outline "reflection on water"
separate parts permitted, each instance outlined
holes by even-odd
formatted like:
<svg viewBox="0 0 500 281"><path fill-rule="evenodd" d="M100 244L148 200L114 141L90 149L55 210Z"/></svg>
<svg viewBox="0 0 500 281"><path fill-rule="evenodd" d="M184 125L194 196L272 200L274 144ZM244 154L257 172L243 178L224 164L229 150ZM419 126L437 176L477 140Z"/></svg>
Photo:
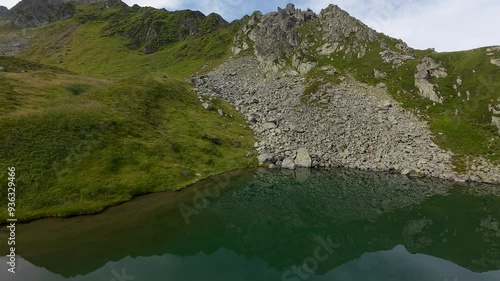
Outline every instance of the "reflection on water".
<svg viewBox="0 0 500 281"><path fill-rule="evenodd" d="M434 280L500 280L500 199L498 187L473 185L454 186L442 181L410 178L395 175L338 170L332 171L280 171L252 170L234 172L209 179L180 192L169 192L144 196L96 215L63 219L46 219L18 226L17 233L19 261L16 275L7 274L6 259L0 257L0 280L126 280ZM0 235L3 242L6 234L3 229Z"/></svg>

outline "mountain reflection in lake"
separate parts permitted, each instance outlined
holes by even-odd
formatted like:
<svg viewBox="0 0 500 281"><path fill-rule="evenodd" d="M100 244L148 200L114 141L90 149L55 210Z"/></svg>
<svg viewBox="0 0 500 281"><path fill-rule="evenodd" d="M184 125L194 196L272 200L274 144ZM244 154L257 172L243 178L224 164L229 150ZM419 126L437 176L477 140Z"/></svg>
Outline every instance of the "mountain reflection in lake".
<svg viewBox="0 0 500 281"><path fill-rule="evenodd" d="M117 281L148 280L437 280L500 280L500 188L486 185L460 185L437 180L410 178L399 175L340 170L329 171L285 171L251 170L238 171L210 178L179 192L167 192L143 196L125 204L108 209L101 214L63 219L46 219L18 225L17 234L19 262L16 275L7 273L6 257L0 258L0 280L24 281L93 280ZM5 241L6 229L0 231L1 241Z"/></svg>

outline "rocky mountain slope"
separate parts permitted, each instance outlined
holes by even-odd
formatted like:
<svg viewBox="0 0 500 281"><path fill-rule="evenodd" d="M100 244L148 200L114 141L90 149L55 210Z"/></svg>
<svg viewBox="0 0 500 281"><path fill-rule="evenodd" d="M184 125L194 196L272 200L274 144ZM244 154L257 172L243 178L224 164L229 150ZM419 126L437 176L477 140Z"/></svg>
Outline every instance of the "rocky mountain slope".
<svg viewBox="0 0 500 281"><path fill-rule="evenodd" d="M494 58L499 57L498 46L472 51L482 55L477 71L472 66L450 73L432 50L420 51L411 49L403 42L376 32L332 4L318 15L309 10L303 12L290 4L285 8L265 15L254 13L236 36L232 51L235 57L214 71L193 80L200 94L222 97L232 103L247 118L255 132L257 140L255 147L260 153L260 162L290 168L297 166L310 167L340 166L372 170L392 170L407 174L420 174L463 181L468 180L494 182L500 182L499 155L500 151L498 117L499 96L497 79L500 75ZM455 128L439 128L435 137L429 128L449 115L466 117L451 126L471 126L472 131L463 130L463 134L474 135L483 133L487 136L480 145L486 146L485 153L477 153L468 147L459 147L460 140L469 138L464 136L444 142L439 140L441 135L448 137ZM478 84L487 74L492 80L485 92ZM451 79L452 86L440 82L446 78ZM410 99L417 99L422 105L415 106ZM465 75L470 84L464 83Z"/></svg>
<svg viewBox="0 0 500 281"><path fill-rule="evenodd" d="M76 8L76 4L88 4L103 3L106 8L117 7L126 5L119 0L76 0L72 1L66 0L47 0L43 1L35 0L22 0L10 10L5 13L4 18L11 20L13 25L19 28L24 28L41 26L53 22L72 18L77 13Z"/></svg>

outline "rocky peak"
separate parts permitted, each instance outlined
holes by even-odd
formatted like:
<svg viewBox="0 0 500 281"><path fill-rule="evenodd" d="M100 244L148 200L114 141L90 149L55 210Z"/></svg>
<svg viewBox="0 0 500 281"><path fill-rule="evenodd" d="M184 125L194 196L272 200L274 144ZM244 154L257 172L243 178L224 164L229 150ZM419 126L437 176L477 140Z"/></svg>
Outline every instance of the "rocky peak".
<svg viewBox="0 0 500 281"><path fill-rule="evenodd" d="M7 15L15 27L21 28L34 27L44 25L54 21L67 19L73 17L75 10L75 5L74 3L61 0L47 0L43 1L39 0L23 0L17 4L9 11Z"/></svg>
<svg viewBox="0 0 500 281"><path fill-rule="evenodd" d="M296 9L294 4L289 3L286 7L285 9L278 8L277 16L284 20L288 18L291 18L296 19L300 22L305 22L309 21L315 17L316 15L309 9L303 13L300 9Z"/></svg>
<svg viewBox="0 0 500 281"><path fill-rule="evenodd" d="M301 44L303 38L302 37L299 29L309 22L314 20L318 17L313 11L309 10L304 11L295 8L294 4L288 4L285 9L278 8L278 11L263 15L259 12L255 13L249 18L247 23L238 34L235 39L235 45L232 50L233 54L237 54L253 45L255 53L264 70L269 71L274 70L276 71L286 65L286 61L294 55L293 49Z"/></svg>
<svg viewBox="0 0 500 281"><path fill-rule="evenodd" d="M340 8L336 5L330 5L321 11L319 17L322 27L323 25L325 39L332 42L337 42L349 37L353 35L359 40L372 42L377 40L377 32L367 26Z"/></svg>
<svg viewBox="0 0 500 281"><path fill-rule="evenodd" d="M84 4L82 5L89 4L104 3L106 4L106 8L111 8L115 7L126 6L126 4L120 0L77 0L75 1L79 4Z"/></svg>
<svg viewBox="0 0 500 281"><path fill-rule="evenodd" d="M315 66L318 56L329 56L341 54L344 58L348 56L362 59L370 48L380 49L380 56L384 62L398 67L406 60L413 58L411 49L404 42L400 41L396 44L392 44L392 49L386 41L388 37L385 37L353 17L336 5L331 5L321 11L319 16L309 9L305 11L298 9L292 4L288 4L284 9L278 7L278 11L266 14L256 13L249 17L246 24L235 37L235 41L232 51L234 55L252 48L264 71L267 72L280 70L290 64L298 73L305 74Z"/></svg>
<svg viewBox="0 0 500 281"><path fill-rule="evenodd" d="M444 78L448 76L447 71L441 64L435 61L430 57L424 57L416 67L415 80L415 86L419 89L419 93L422 97L427 98L435 102L439 103L443 103L443 98L439 91L436 92L437 85L431 83L431 78Z"/></svg>
<svg viewBox="0 0 500 281"><path fill-rule="evenodd" d="M16 28L24 28L41 26L52 22L72 18L75 14L75 4L88 4L105 3L105 7L107 8L123 6L128 6L120 0L39 0L23 0L15 5L11 10L6 12L7 17L5 18L11 21Z"/></svg>
<svg viewBox="0 0 500 281"><path fill-rule="evenodd" d="M109 25L104 29L103 34L117 36L122 36L129 40L127 46L131 49L143 49L143 52L147 54L153 53L164 46L180 41L184 40L191 36L202 35L210 33L227 26L228 24L220 15L213 13L206 16L202 13L198 11L184 10L174 11L160 10L148 7L144 8L134 6L125 9L120 13L109 18ZM137 20L128 22L123 19L133 18Z"/></svg>
<svg viewBox="0 0 500 281"><path fill-rule="evenodd" d="M9 9L8 8L4 6L0 6L0 14L3 14L9 11Z"/></svg>

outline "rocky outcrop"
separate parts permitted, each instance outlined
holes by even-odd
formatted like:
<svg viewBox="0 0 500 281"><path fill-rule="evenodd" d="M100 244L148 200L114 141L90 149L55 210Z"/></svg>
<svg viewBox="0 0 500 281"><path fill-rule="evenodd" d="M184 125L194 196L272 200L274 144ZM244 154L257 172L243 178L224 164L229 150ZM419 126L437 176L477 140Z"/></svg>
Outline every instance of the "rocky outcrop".
<svg viewBox="0 0 500 281"><path fill-rule="evenodd" d="M207 16L198 11L184 10L171 12L163 10L158 10L150 7L142 8L134 6L135 7L123 9L123 11L109 18L109 25L103 31L103 35L119 36L123 36L129 41L127 47L135 50L142 49L143 53L150 54L155 52L163 47L186 39L193 36L202 36L225 27L229 24L217 14L211 14ZM124 25L123 18L129 18L140 18Z"/></svg>
<svg viewBox="0 0 500 281"><path fill-rule="evenodd" d="M438 63L429 57L424 57L421 61L416 67L415 80L415 85L419 90L420 95L423 97L431 100L438 103L443 103L443 98L440 94L436 89L438 87L437 84L430 83L433 78L443 78L447 77L447 70Z"/></svg>
<svg viewBox="0 0 500 281"><path fill-rule="evenodd" d="M295 160L295 165L298 167L310 168L312 164L312 160L307 149L305 148L300 148L297 150L297 154Z"/></svg>
<svg viewBox="0 0 500 281"><path fill-rule="evenodd" d="M0 6L0 15L4 14L10 10L8 8L4 6Z"/></svg>
<svg viewBox="0 0 500 281"><path fill-rule="evenodd" d="M75 4L88 4L105 3L105 8L122 7L128 6L120 0L77 0L73 1L63 0L46 0L42 1L38 0L22 0L9 11L6 12L4 17L12 22L15 27L20 28L38 27L56 21L72 18L75 14Z"/></svg>
<svg viewBox="0 0 500 281"><path fill-rule="evenodd" d="M318 17L312 10L303 11L296 9L293 4L288 4L285 9L278 8L278 11L264 15L260 13L255 13L249 18L247 23L235 38L235 46L232 53L237 54L243 50L249 49L250 44L253 45L255 54L265 72L277 71L287 65L287 60L297 53L292 50L297 47L302 43L303 39L298 29ZM296 56L294 60L297 68L302 63L296 63L302 59Z"/></svg>
<svg viewBox="0 0 500 281"><path fill-rule="evenodd" d="M306 105L300 100L304 90L303 79L300 75L291 75L287 73L265 74L261 71L259 61L252 56L231 59L205 76L191 79L200 95L215 96L227 100L248 120L248 124L254 131L257 142L255 148L266 162L275 166L291 169L298 167L345 167L378 171L392 171L409 175L422 175L462 181L469 180L477 180L489 182L500 182L500 170L496 167L486 164L481 168L481 172L460 175L453 171L451 162L453 153L440 149L434 142L427 124L402 108L388 93L384 85L372 86L360 83L348 76L340 85L325 85L315 94L320 106Z"/></svg>
<svg viewBox="0 0 500 281"><path fill-rule="evenodd" d="M127 6L125 3L120 0L77 0L75 1L79 4L89 4L104 3L106 4L106 8L110 8L123 6Z"/></svg>
<svg viewBox="0 0 500 281"><path fill-rule="evenodd" d="M73 17L75 10L75 3L62 0L48 0L44 1L32 0L22 0L9 11L7 15L10 20L12 21L13 25L19 28L35 27L47 24L54 21L67 19Z"/></svg>
<svg viewBox="0 0 500 281"><path fill-rule="evenodd" d="M491 65L492 64L500 67L500 58L497 57L500 55L500 46L493 46L486 49L486 55L492 57L490 60Z"/></svg>
<svg viewBox="0 0 500 281"><path fill-rule="evenodd" d="M383 61L398 67L405 61L413 58L413 51L404 42L400 41L391 49L384 38L376 32L335 5L331 5L317 14L310 10L303 11L296 9L293 4L289 4L285 9L280 9L276 12L263 15L258 11L246 19L246 23L235 38L232 50L233 54L237 55L246 50L251 50L258 60L264 73L276 72L286 67L290 67L300 74L305 74L315 67L318 56L330 56L334 54L345 56L353 56L360 59L365 56L369 48L380 45L380 55Z"/></svg>

